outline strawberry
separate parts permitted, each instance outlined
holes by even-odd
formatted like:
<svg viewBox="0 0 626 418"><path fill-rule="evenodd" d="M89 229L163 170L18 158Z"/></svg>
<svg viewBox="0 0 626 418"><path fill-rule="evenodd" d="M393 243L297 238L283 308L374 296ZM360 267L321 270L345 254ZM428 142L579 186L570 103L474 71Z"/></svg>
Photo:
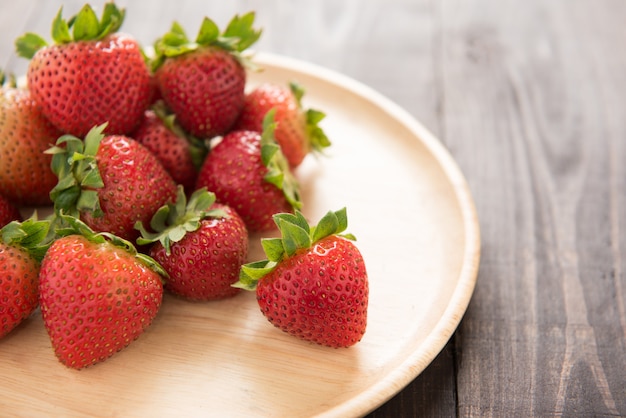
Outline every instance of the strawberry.
<svg viewBox="0 0 626 418"><path fill-rule="evenodd" d="M151 79L150 71L137 40L127 34L117 32L124 20L125 10L117 8L113 2L108 2L99 20L91 6L85 5L78 14L66 21L62 18L62 8L58 13L52 25L52 32L54 44L50 45L38 35L29 32L16 40L17 54L30 60L27 73L28 85L34 99L41 107L43 113L59 130L82 138L93 126L108 122L108 133L128 135L136 126L152 98Z"/></svg>
<svg viewBox="0 0 626 418"><path fill-rule="evenodd" d="M207 157L201 169L196 182L196 189L205 187L215 193L217 201L232 207L241 216L250 232L264 231L276 228L271 218L275 213L290 212L301 207L298 183L278 145L273 138L273 110L265 117L265 128L262 134L252 131L234 131L224 136L220 142L216 144Z"/></svg>
<svg viewBox="0 0 626 418"><path fill-rule="evenodd" d="M32 97L28 89L17 88L14 80L4 84L4 75L0 73L0 192L17 206L26 205L30 206L47 205L51 204L49 193L56 183L56 177L50 169L51 157L43 153L61 134L43 115L41 109Z"/></svg>
<svg viewBox="0 0 626 418"><path fill-rule="evenodd" d="M246 261L248 248L248 235L244 222L233 209L225 205L215 204L215 195L204 189L197 190L191 195L188 204L183 190L181 185L175 205L171 203L161 208L154 216L151 222L151 228L156 232L148 232L140 222L136 226L143 234L137 241L139 245L153 244L149 253L168 273L169 277L166 281L165 288L175 294L191 300L203 301L221 299L233 296L241 290L231 286L238 278L241 265Z"/></svg>
<svg viewBox="0 0 626 418"><path fill-rule="evenodd" d="M13 221L3 227L0 231L0 338L5 336L34 312L38 305L38 277L41 260L47 248L45 244L49 228L49 221L38 221L31 218L23 222Z"/></svg>
<svg viewBox="0 0 626 418"><path fill-rule="evenodd" d="M277 124L275 131L275 138L292 168L296 168L310 151L320 152L331 144L323 129L318 124L326 115L315 109L304 109L302 105L302 98L305 92L302 86L293 82L288 87L272 83L265 83L258 86L246 95L244 105L234 129L241 130L255 130L261 132L263 119L267 112L271 109L275 108L275 120Z"/></svg>
<svg viewBox="0 0 626 418"><path fill-rule="evenodd" d="M243 105L246 81L245 60L241 53L258 40L262 31L253 29L254 13L249 13L241 17L235 15L222 34L212 20L205 17L194 43L189 40L184 30L178 23L174 22L169 32L155 42L154 46L156 57L153 62L154 76L162 98L176 115L179 122L186 131L199 138L209 138L226 133L234 123Z"/></svg>
<svg viewBox="0 0 626 418"><path fill-rule="evenodd" d="M140 234L134 227L136 221L148 222L154 213L163 205L176 197L176 184L155 155L132 138L118 135L103 135L106 123L92 129L83 140L70 135L63 135L48 152L53 154L52 169L59 179L51 194L56 213L61 212L79 217L93 229L112 233L133 242Z"/></svg>
<svg viewBox="0 0 626 418"><path fill-rule="evenodd" d="M368 279L363 257L352 241L355 237L351 235L338 235L347 228L347 216L345 208L336 212L328 212L315 227L310 227L303 215L298 211L294 214L276 214L274 219L281 233L281 238L262 239L262 244L268 259L243 265L237 286L255 292L262 313L273 325L288 333L304 340L335 348L352 346L361 340L366 328L369 291Z"/></svg>
<svg viewBox="0 0 626 418"><path fill-rule="evenodd" d="M21 221L22 217L20 212L16 206L4 196L0 194L0 228L13 221Z"/></svg>
<svg viewBox="0 0 626 418"><path fill-rule="evenodd" d="M192 192L198 172L208 150L207 146L201 141L196 138L186 134L175 120L175 115L167 111L162 101L158 101L151 109L146 110L139 126L131 137L150 150L159 160L177 184L182 184L188 193Z"/></svg>
<svg viewBox="0 0 626 418"><path fill-rule="evenodd" d="M163 287L160 275L166 275L165 271L151 258L137 252L131 243L108 233L96 233L78 219L61 214L65 228L57 230L59 236L50 246L43 259L39 276L39 292L42 317L56 355L60 362L70 368L79 369L101 362L127 347L151 325L161 306L163 293Z"/></svg>

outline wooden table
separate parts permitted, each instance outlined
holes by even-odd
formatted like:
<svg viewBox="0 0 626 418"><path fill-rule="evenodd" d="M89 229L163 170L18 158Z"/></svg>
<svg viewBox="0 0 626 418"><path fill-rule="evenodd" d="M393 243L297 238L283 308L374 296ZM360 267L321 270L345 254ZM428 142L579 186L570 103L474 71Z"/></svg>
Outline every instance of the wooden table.
<svg viewBox="0 0 626 418"><path fill-rule="evenodd" d="M433 132L454 156L470 185L480 220L482 243L481 265L473 298L457 332L432 364L414 381L369 416L373 418L421 416L626 416L626 65L626 3L618 0L437 1L403 0L231 1L227 2L131 0L118 2L136 17L123 26L143 43L151 43L175 18L192 28L207 14L223 25L233 14L256 9L259 23L266 30L256 48L322 65L365 83L401 105ZM0 65L16 73L25 72L26 61L13 56L13 39L27 30L48 34L50 22L62 2L70 13L79 9L82 1L0 1Z"/></svg>

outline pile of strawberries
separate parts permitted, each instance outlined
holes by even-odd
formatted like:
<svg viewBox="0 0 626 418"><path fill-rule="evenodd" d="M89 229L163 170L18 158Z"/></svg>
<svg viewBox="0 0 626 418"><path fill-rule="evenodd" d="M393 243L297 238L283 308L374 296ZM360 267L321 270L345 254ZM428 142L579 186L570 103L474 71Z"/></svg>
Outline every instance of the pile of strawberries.
<svg viewBox="0 0 626 418"><path fill-rule="evenodd" d="M246 77L254 62L243 53L260 38L261 30L254 28L254 12L234 17L222 32L210 18L205 18L193 41L176 21L168 32L155 41L149 57L132 36L119 32L126 13L112 2L105 5L99 18L89 4L67 21L60 10L52 25L53 44L30 32L15 40L18 54L30 60L25 88L2 80L0 98L0 340L39 308L56 356L65 366L80 369L102 361L131 344L152 323L162 304L165 290L188 300L214 301L235 296L241 289L256 291L260 311L277 327L300 338L331 347L347 347L359 342L365 332L368 300L368 280L363 258L347 233L347 210L330 211L312 227L302 213L296 169L309 153L323 150L331 144L318 124L325 114L301 106L302 86L265 84L247 91ZM269 232L279 230L280 238L261 239L267 259L247 263L250 232ZM21 218L19 208L53 206L53 214L45 219Z"/></svg>

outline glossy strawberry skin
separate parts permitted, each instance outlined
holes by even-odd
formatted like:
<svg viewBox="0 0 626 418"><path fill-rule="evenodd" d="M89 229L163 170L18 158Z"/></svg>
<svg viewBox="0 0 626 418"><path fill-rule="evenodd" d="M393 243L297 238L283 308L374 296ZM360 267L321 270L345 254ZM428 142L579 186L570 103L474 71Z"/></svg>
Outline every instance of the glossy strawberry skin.
<svg viewBox="0 0 626 418"><path fill-rule="evenodd" d="M369 288L366 269L361 254L351 241L334 235L323 239L308 249L300 249L293 255L280 262L274 270L260 280L256 289L257 300L262 312L271 323L286 332L302 339L334 348L351 346L360 341L366 329Z"/></svg>
<svg viewBox="0 0 626 418"><path fill-rule="evenodd" d="M150 150L159 160L177 184L182 184L186 191L191 192L195 183L198 172L194 165L191 154L189 143L185 138L180 137L167 128L161 119L157 116L153 110L146 110L139 126L136 131L132 134L132 138L136 140Z"/></svg>
<svg viewBox="0 0 626 418"><path fill-rule="evenodd" d="M38 276L40 264L24 250L15 246L8 245L0 241L0 338L4 337L24 320L30 316L38 305Z"/></svg>
<svg viewBox="0 0 626 418"><path fill-rule="evenodd" d="M51 204L49 193L54 186L58 180L50 168L51 156L44 153L56 140L61 134L43 115L40 107L35 101L28 90L8 87L0 88L0 192L16 205L35 206Z"/></svg>
<svg viewBox="0 0 626 418"><path fill-rule="evenodd" d="M169 201L175 199L176 193L176 184L156 157L146 148L135 140L125 136L111 135L103 138L96 155L98 167L105 186L97 190L103 215L99 217L90 212L83 212L80 217L88 226L97 231L106 231L133 242L139 236L139 232L134 228L135 222L140 221L147 225L155 211Z"/></svg>
<svg viewBox="0 0 626 418"><path fill-rule="evenodd" d="M275 226L272 217L275 213L286 212L292 212L293 208L286 199L282 191L263 179L268 169L262 163L260 152L260 134L252 131L235 131L228 134L211 150L204 163L197 178L196 189L205 187L216 195L217 201L232 207L241 216L250 232L273 230Z"/></svg>
<svg viewBox="0 0 626 418"><path fill-rule="evenodd" d="M143 113L152 99L151 75L142 55L139 45L135 39L122 33L115 33L97 41L78 41L60 45L53 45L40 49L30 61L27 75L28 85L36 102L40 104L43 113L59 130L82 138L94 126L108 122L107 133L127 135L136 127Z"/></svg>
<svg viewBox="0 0 626 418"><path fill-rule="evenodd" d="M0 228L1 228L10 222L16 220L21 221L22 217L17 207L4 196L0 195Z"/></svg>
<svg viewBox="0 0 626 418"><path fill-rule="evenodd" d="M243 105L246 79L245 69L230 52L214 47L202 47L195 51L166 60L156 71L154 76L162 98L176 115L177 120L186 131L199 138L209 138L227 133L235 122Z"/></svg>
<svg viewBox="0 0 626 418"><path fill-rule="evenodd" d="M260 85L246 95L243 107L234 129L243 130L253 130L261 133L263 129L263 119L269 110L276 108L275 119L277 125L274 133L275 139L281 147L284 154L292 168L298 167L309 151L306 129L306 118L293 94L289 88L269 83L265 83Z"/></svg>
<svg viewBox="0 0 626 418"><path fill-rule="evenodd" d="M55 353L60 362L71 368L80 369L103 361L125 348L140 336L157 315L162 302L163 286L159 275L138 261L127 252L108 243L94 244L78 234L57 239L48 250L41 264L39 288L41 313Z"/></svg>
<svg viewBox="0 0 626 418"><path fill-rule="evenodd" d="M202 220L200 229L192 232L188 232L182 240L171 245L171 254L167 255L164 246L159 242L155 243L149 253L168 272L169 277L166 281L165 288L172 293L190 300L204 301L228 298L236 295L241 289L230 286L238 280L240 267L246 261L248 250L248 235L244 222L234 210L224 205L215 204L212 209L223 209L228 216L224 218L209 218Z"/></svg>

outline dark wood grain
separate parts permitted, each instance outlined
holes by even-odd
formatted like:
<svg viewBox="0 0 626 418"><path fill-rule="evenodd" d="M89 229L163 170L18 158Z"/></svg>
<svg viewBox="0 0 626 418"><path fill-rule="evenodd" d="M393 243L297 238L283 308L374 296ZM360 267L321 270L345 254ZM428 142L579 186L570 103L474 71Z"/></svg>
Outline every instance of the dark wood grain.
<svg viewBox="0 0 626 418"><path fill-rule="evenodd" d="M336 70L369 85L405 108L440 138L458 162L472 190L481 223L482 253L478 282L472 302L454 338L418 378L368 417L529 416L626 416L626 166L626 3L619 0L483 0L257 1L222 2L129 0L117 2L142 19L131 19L123 28L147 44L167 30L173 18L190 28L198 27L201 17L207 14L223 25L233 14L254 10L265 31L257 49L298 58ZM83 1L0 1L0 65L19 74L26 70L26 61L13 55L13 39L27 29L48 34L50 18L63 3L68 11L77 11Z"/></svg>
<svg viewBox="0 0 626 418"><path fill-rule="evenodd" d="M622 264L624 257L624 152L625 66L623 17L626 11L623 3L612 1L491 2L474 1L466 2L445 2L442 10L444 110L444 140L464 170L473 190L482 222L483 252L478 286L456 341L459 352L457 371L458 408L460 416L622 416L626 414L624 324L624 278Z"/></svg>

